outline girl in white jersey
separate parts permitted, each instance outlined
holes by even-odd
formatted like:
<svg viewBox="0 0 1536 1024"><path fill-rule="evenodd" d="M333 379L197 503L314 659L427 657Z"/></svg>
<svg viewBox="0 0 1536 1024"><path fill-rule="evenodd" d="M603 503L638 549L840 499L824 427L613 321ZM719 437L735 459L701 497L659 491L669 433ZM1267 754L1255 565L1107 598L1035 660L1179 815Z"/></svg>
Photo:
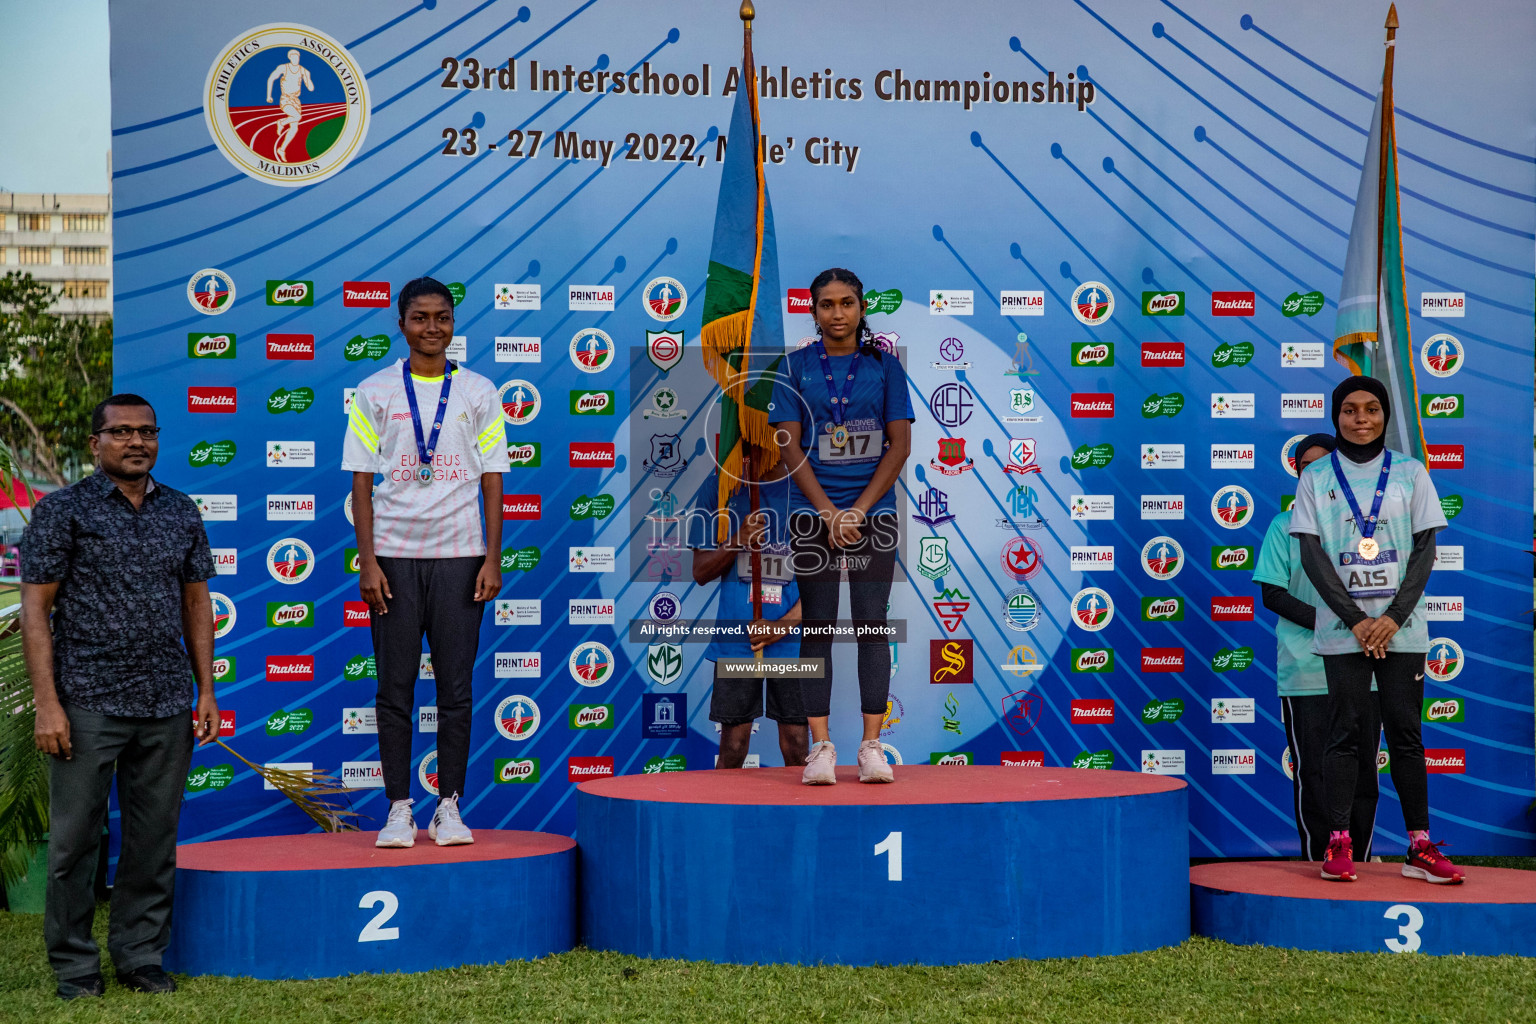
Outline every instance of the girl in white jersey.
<svg viewBox="0 0 1536 1024"><path fill-rule="evenodd" d="M1424 663L1428 640L1422 595L1435 559L1435 533L1448 525L1425 466L1405 454L1384 449L1384 433L1391 411L1385 387L1376 379L1354 376L1341 383L1331 396L1337 448L1329 458L1318 460L1301 473L1289 532L1299 539L1303 568L1324 603L1318 609L1312 649L1322 656L1329 694L1330 736L1324 759L1331 833L1321 873L1324 879L1352 881L1356 878L1349 827L1359 765L1358 747L1365 742L1374 675L1392 774L1409 836L1409 851L1401 873L1435 883L1460 883L1464 876L1429 839L1427 780L1421 731Z"/></svg>

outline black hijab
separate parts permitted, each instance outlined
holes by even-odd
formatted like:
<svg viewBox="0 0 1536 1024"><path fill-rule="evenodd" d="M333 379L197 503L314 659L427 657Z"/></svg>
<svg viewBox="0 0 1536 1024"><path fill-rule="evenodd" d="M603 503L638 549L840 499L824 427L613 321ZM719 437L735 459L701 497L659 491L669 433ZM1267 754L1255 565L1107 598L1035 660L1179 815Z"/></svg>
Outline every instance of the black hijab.
<svg viewBox="0 0 1536 1024"><path fill-rule="evenodd" d="M1381 381L1371 377L1351 376L1340 383L1332 392L1331 419L1336 431L1335 438L1338 452L1357 464L1369 462L1380 455L1385 445L1386 425L1390 422L1391 407L1386 388ZM1337 432L1342 403L1347 396L1358 391L1368 392L1379 400L1384 414L1382 432L1377 438L1363 445L1353 443Z"/></svg>

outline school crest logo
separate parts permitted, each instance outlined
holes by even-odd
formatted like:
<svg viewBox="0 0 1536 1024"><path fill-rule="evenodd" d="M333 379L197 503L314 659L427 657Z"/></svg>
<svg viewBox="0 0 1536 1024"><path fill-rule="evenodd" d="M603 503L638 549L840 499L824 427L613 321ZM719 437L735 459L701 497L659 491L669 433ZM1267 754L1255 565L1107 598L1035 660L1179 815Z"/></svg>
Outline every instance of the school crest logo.
<svg viewBox="0 0 1536 1024"><path fill-rule="evenodd" d="M208 72L203 97L205 119L216 146L233 165L249 176L283 188L313 185L340 172L361 150L369 124L371 101L362 68L339 42L316 30L301 25L267 24L249 30L230 41L216 56Z"/></svg>
<svg viewBox="0 0 1536 1024"><path fill-rule="evenodd" d="M570 359L577 368L587 373L598 373L612 365L615 354L615 346L609 335L598 328L586 328L579 331L573 336L569 346Z"/></svg>
<svg viewBox="0 0 1536 1024"><path fill-rule="evenodd" d="M1173 538L1166 536L1157 536L1148 541L1141 551L1141 563L1147 574L1155 580L1167 580L1177 576L1183 565L1184 555L1181 547Z"/></svg>
<svg viewBox="0 0 1536 1024"><path fill-rule="evenodd" d="M1039 547L1031 539L1021 536L1016 536L1006 542L1001 553L1002 568L1016 581L1023 582L1037 575L1043 567L1043 556Z"/></svg>
<svg viewBox="0 0 1536 1024"><path fill-rule="evenodd" d="M644 295L644 306L651 317L659 321L667 322L677 319L685 312L687 304L687 293L680 282L670 277L657 277L647 283Z"/></svg>
<svg viewBox="0 0 1536 1024"><path fill-rule="evenodd" d="M682 456L680 434L652 434L650 440L651 457L643 461L644 468L654 476L664 478L675 477L686 469L688 460Z"/></svg>
<svg viewBox="0 0 1536 1024"><path fill-rule="evenodd" d="M648 357L655 366L664 373L668 371L681 361L684 349L685 340L683 331L651 331L646 331Z"/></svg>
<svg viewBox="0 0 1536 1024"><path fill-rule="evenodd" d="M515 426L531 423L537 416L541 408L541 398L537 389L528 380L514 379L501 386L498 392L499 399L505 420L509 424Z"/></svg>
<svg viewBox="0 0 1536 1024"><path fill-rule="evenodd" d="M930 461L930 467L944 475L955 476L974 468L974 461L965 454L966 438L941 438L937 441L938 455Z"/></svg>
<svg viewBox="0 0 1536 1024"><path fill-rule="evenodd" d="M1237 485L1229 485L1219 489L1212 498L1211 513L1219 525L1228 529L1237 529L1248 524L1252 518L1253 510L1253 501L1249 491Z"/></svg>
<svg viewBox="0 0 1536 1024"><path fill-rule="evenodd" d="M948 538L930 536L920 538L920 553L918 566L921 573L928 578L937 580L949 572L951 568L947 550Z"/></svg>
<svg viewBox="0 0 1536 1024"><path fill-rule="evenodd" d="M1037 463L1037 446L1034 438L1009 438L1009 459L1004 471L1008 473L1028 474L1041 472L1041 468Z"/></svg>
<svg viewBox="0 0 1536 1024"><path fill-rule="evenodd" d="M1079 285L1072 296L1071 307L1074 315L1081 323L1091 326L1098 326L1108 321L1112 314L1114 306L1113 292L1104 284L1096 281L1089 281Z"/></svg>
<svg viewBox="0 0 1536 1024"><path fill-rule="evenodd" d="M188 281L187 290L188 301L197 311L206 315L218 315L228 311L236 296L234 281L227 273L215 268L205 268L196 272ZM231 355L234 346L231 341Z"/></svg>
<svg viewBox="0 0 1536 1024"><path fill-rule="evenodd" d="M647 672L651 679L659 685L669 685L680 679L684 663L681 645L668 643L648 644L646 663Z"/></svg>
<svg viewBox="0 0 1536 1024"><path fill-rule="evenodd" d="M313 552L308 544L297 538L284 538L272 545L267 554L266 564L270 575L280 583L289 584L297 584L307 579L312 573L315 561Z"/></svg>
<svg viewBox="0 0 1536 1024"><path fill-rule="evenodd" d="M1071 603L1071 613L1074 624L1088 631L1099 631L1108 626L1114 617L1114 607L1110 596L1100 588L1084 588L1074 596Z"/></svg>

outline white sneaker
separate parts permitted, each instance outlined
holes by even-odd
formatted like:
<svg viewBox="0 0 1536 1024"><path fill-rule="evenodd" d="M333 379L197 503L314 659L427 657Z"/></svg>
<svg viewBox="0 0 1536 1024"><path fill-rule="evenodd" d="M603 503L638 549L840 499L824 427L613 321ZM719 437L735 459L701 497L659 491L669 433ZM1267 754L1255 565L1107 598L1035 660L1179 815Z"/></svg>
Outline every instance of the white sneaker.
<svg viewBox="0 0 1536 1024"><path fill-rule="evenodd" d="M890 783L894 781L893 771L887 760L880 740L864 740L860 745L857 756L859 772L859 783Z"/></svg>
<svg viewBox="0 0 1536 1024"><path fill-rule="evenodd" d="M385 826L379 833L375 845L381 848L410 848L414 845L417 829L412 810L412 800L407 799L392 802Z"/></svg>
<svg viewBox="0 0 1536 1024"><path fill-rule="evenodd" d="M836 784L835 768L836 764L836 751L831 741L821 741L813 745L802 775L802 783L808 785L831 785Z"/></svg>
<svg viewBox="0 0 1536 1024"><path fill-rule="evenodd" d="M428 829L428 837L439 846L466 845L473 844L474 840L471 832L461 820L458 809L458 795L440 799L432 821Z"/></svg>

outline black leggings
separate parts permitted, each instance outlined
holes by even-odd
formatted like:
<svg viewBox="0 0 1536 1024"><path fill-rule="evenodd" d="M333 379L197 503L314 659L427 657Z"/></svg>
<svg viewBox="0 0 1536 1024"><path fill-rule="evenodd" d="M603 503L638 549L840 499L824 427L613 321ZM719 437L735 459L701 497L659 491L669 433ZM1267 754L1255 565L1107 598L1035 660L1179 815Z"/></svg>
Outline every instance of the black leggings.
<svg viewBox="0 0 1536 1024"><path fill-rule="evenodd" d="M791 524L792 562L800 592L803 627L833 624L838 619L841 583L840 557L846 555L853 624L884 626L899 539L899 521L892 512L868 516L861 538L854 546L831 550L825 522L817 515L795 514ZM857 639L857 659L861 709L864 714L885 714L889 695L891 659L889 641L879 635ZM801 659L821 658L825 669L822 679L802 679L804 713L810 718L829 716L832 681L832 640L802 635L800 650Z"/></svg>
<svg viewBox="0 0 1536 1024"><path fill-rule="evenodd" d="M1370 685L1374 674L1378 689L1377 700L1390 758L1390 772L1402 809L1406 828L1410 831L1429 829L1426 767L1421 730L1424 653L1390 652L1382 659L1373 659L1362 653L1323 656L1330 706L1330 735L1325 761L1331 830L1349 830L1360 763L1360 744L1373 738L1368 736L1373 712Z"/></svg>

